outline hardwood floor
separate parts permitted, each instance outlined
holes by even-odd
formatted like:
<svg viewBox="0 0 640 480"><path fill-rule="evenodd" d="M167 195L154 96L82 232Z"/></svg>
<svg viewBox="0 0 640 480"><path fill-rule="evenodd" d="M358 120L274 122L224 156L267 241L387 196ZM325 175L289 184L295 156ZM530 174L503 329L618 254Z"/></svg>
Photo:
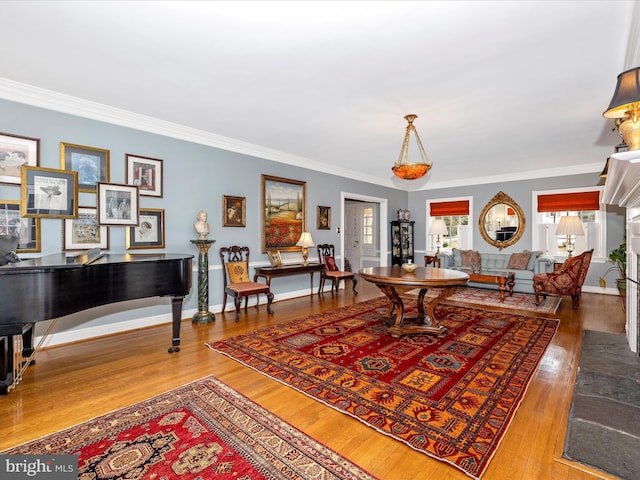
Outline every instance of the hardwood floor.
<svg viewBox="0 0 640 480"><path fill-rule="evenodd" d="M194 325L187 319L182 324L182 350L176 354L167 354L171 335L169 324L43 350L36 355L37 363L28 369L21 383L8 395L0 398L0 449L4 449L73 425L209 375L213 375L316 439L324 443L378 477L385 480L432 479L460 480L470 478L458 470L377 432L358 421L215 352L206 347L204 343L244 333L270 324L286 322L303 316L380 296L378 289L365 281L359 283L359 295L353 296L350 287L336 295L328 293L274 303L275 315L268 315L264 306L257 309L251 307L235 323L233 311L217 314L215 324ZM578 360L583 328L621 334L624 330L624 315L620 297L583 293L580 310L572 311L569 297L564 298L556 315L561 320L559 329L534 376L522 404L482 480L542 479L567 480L611 478L565 462L560 458Z"/></svg>

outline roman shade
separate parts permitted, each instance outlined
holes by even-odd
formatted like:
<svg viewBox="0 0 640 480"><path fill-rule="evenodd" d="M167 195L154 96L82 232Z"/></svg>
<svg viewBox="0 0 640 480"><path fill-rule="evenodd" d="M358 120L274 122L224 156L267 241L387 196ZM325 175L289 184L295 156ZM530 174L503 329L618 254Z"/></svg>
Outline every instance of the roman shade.
<svg viewBox="0 0 640 480"><path fill-rule="evenodd" d="M459 201L431 202L430 206L430 216L434 217L443 216L469 215L469 200L461 200Z"/></svg>
<svg viewBox="0 0 640 480"><path fill-rule="evenodd" d="M587 192L581 192L543 195L538 195L538 206L537 211L540 212L577 211L600 210L599 191L589 191Z"/></svg>

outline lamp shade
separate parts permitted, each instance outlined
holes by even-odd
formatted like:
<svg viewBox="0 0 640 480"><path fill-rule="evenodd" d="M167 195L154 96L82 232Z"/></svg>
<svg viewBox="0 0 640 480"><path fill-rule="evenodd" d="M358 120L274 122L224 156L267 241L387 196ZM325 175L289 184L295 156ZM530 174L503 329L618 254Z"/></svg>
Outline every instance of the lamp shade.
<svg viewBox="0 0 640 480"><path fill-rule="evenodd" d="M313 247L314 243L311 234L308 232L302 232L300 238L296 244L296 246L303 247Z"/></svg>
<svg viewBox="0 0 640 480"><path fill-rule="evenodd" d="M631 104L640 103L640 67L628 70L619 74L615 92L609 106L603 115L607 118L620 118L628 116L627 112Z"/></svg>
<svg viewBox="0 0 640 480"><path fill-rule="evenodd" d="M582 227L582 222L578 216L564 216L560 218L560 221L556 230L556 235L584 235L584 231Z"/></svg>
<svg viewBox="0 0 640 480"><path fill-rule="evenodd" d="M444 220L440 219L434 219L431 223L429 230L429 235L447 235L448 231L445 223Z"/></svg>

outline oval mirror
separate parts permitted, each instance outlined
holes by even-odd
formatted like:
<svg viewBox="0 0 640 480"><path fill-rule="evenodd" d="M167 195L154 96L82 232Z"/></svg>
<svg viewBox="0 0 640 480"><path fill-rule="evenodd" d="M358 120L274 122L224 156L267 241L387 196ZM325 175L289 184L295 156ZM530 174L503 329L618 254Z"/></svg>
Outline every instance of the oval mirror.
<svg viewBox="0 0 640 480"><path fill-rule="evenodd" d="M510 197L501 191L492 198L482 210L479 217L478 224L480 232L485 241L501 250L506 247L514 244L521 238L524 233L525 227L525 217L523 212L519 205Z"/></svg>

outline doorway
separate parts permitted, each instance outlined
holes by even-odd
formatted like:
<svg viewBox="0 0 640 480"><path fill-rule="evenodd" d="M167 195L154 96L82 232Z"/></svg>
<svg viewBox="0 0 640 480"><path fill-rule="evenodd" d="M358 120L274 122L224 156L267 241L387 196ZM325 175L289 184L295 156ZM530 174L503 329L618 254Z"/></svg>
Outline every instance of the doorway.
<svg viewBox="0 0 640 480"><path fill-rule="evenodd" d="M387 231L387 199L343 192L342 191L341 233L341 252L343 252L343 269L345 259L348 259L354 272L358 272L361 268L371 266L387 266L388 262L387 257L388 244Z"/></svg>

